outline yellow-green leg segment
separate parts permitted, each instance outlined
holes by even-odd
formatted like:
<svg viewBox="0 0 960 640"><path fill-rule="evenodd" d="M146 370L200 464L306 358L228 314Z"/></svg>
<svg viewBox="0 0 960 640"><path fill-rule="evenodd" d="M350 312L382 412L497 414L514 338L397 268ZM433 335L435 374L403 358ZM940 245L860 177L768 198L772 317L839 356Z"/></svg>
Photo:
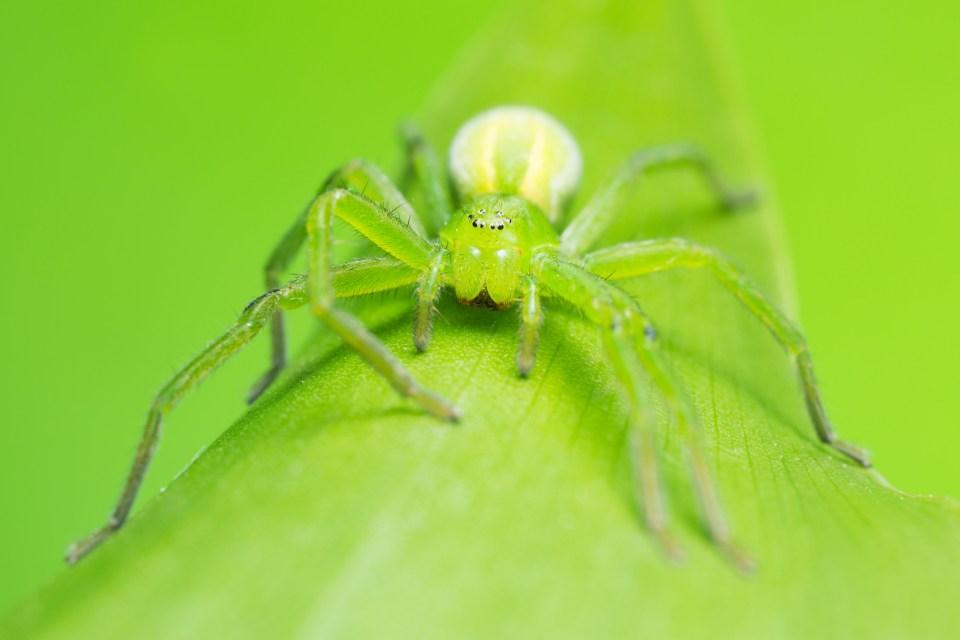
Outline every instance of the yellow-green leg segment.
<svg viewBox="0 0 960 640"><path fill-rule="evenodd" d="M584 258L585 265L593 272L608 280L613 280L641 276L676 268L706 268L756 317L764 324L793 360L800 383L803 389L808 410L820 440L865 467L871 466L867 452L857 446L838 438L826 414L814 374L813 363L805 340L798 328L771 302L749 278L727 258L717 250L682 239L665 239L623 244L593 252Z"/></svg>
<svg viewBox="0 0 960 640"><path fill-rule="evenodd" d="M749 571L752 565L749 559L733 542L703 450L695 414L686 396L679 391L661 358L655 331L639 306L629 295L578 265L558 257L543 255L534 260L534 274L551 293L572 303L600 328L604 346L624 389L628 402L630 430L634 467L645 522L669 558L680 558L680 546L671 532L656 458L655 421L650 409L649 399L645 396L642 376L644 371L666 403L684 440L688 461L709 536L733 563L742 571Z"/></svg>
<svg viewBox="0 0 960 640"><path fill-rule="evenodd" d="M522 377L527 377L532 370L535 363L535 354L539 339L539 330L543 320L543 315L538 285L536 279L530 276L525 276L521 282L521 311L520 342L517 357L517 365L519 373Z"/></svg>
<svg viewBox="0 0 960 640"><path fill-rule="evenodd" d="M566 255L572 256L579 255L591 248L613 221L624 214L623 204L627 195L647 174L660 169L689 167L701 175L723 209L732 210L748 206L756 200L756 193L752 190L737 190L724 181L706 154L695 145L688 143L675 143L639 151L630 156L611 181L592 196L585 206L570 222L561 235L561 250Z"/></svg>
<svg viewBox="0 0 960 640"><path fill-rule="evenodd" d="M396 217L402 220L419 235L425 236L424 224L415 211L408 205L402 193L378 167L363 160L355 160L343 166L328 177L318 195L336 188L345 189L371 200ZM312 201L285 234L270 256L265 267L265 279L267 290L272 290L278 287L282 277L300 250L307 238L307 218ZM247 401L252 403L274 382L286 363L285 323L282 313L276 313L271 320L271 366L249 391Z"/></svg>
<svg viewBox="0 0 960 640"><path fill-rule="evenodd" d="M333 218L337 217L353 227L372 242L398 260L422 272L430 270L433 247L404 223L370 200L343 189L336 189L318 196L309 212L307 223L310 278L309 295L312 312L388 380L401 395L411 398L432 414L445 420L457 420L460 416L459 410L445 399L421 387L384 345L354 317L334 305L335 294L331 263L332 241L331 226Z"/></svg>
<svg viewBox="0 0 960 640"><path fill-rule="evenodd" d="M106 524L69 548L67 560L72 564L94 549L122 526L129 514L160 437L163 418L180 400L189 391L195 387L216 368L251 341L279 308L295 308L306 303L305 279L299 278L284 287L268 292L248 305L235 324L174 375L153 400L139 445L120 499Z"/></svg>
<svg viewBox="0 0 960 640"><path fill-rule="evenodd" d="M415 314L414 331L414 344L418 351L425 351L432 338L432 317L438 297L443 286L443 275L449 263L450 255L446 249L437 248L430 258L429 267L423 273L419 282L416 294L417 301Z"/></svg>
<svg viewBox="0 0 960 640"><path fill-rule="evenodd" d="M154 453L161 434L162 421L184 396L231 356L247 345L268 322L282 311L299 308L308 302L308 283L306 277L299 277L283 287L270 291L248 305L234 325L173 376L156 396L151 406L136 454L121 496L106 525L69 547L67 561L74 563L98 546L124 524L129 514ZM417 282L420 273L392 258L368 258L339 265L330 273L338 297L349 297L411 286Z"/></svg>
<svg viewBox="0 0 960 640"><path fill-rule="evenodd" d="M448 198L448 184L442 169L442 164L433 148L429 145L417 127L410 122L400 129L407 156L407 164L403 182L404 188L416 185L422 193L424 223L431 235L436 235L446 224L450 217L451 210Z"/></svg>

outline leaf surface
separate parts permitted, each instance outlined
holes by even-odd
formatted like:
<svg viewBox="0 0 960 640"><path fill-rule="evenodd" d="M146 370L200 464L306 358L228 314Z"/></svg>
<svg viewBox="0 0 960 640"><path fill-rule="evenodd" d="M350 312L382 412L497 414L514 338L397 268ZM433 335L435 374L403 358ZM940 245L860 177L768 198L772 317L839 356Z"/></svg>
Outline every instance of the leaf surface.
<svg viewBox="0 0 960 640"><path fill-rule="evenodd" d="M633 512L625 439L625 412L594 328L570 309L548 308L535 374L523 381L514 370L518 315L464 308L445 298L429 352L416 355L410 337L412 304L406 294L352 306L422 382L458 403L467 417L455 428L426 417L331 336L321 331L274 389L101 549L22 605L0 627L2 637L244 637L344 638L639 637L938 637L960 626L960 510L948 500L906 496L817 443L786 358L771 337L707 274L683 271L625 284L658 323L673 368L698 409L713 470L737 536L758 562L758 574L746 579L729 567L704 536L677 436L664 416L659 436L671 507L688 557L680 567L665 562ZM722 248L789 312L795 308L772 188L766 181L715 21L704 1L564 2L516 4L474 38L427 102L419 120L439 149L445 147L459 123L482 108L505 103L534 104L565 121L583 146L586 174L580 202L635 148L683 139L701 143L735 181L761 185L764 205L750 212L720 215L694 175L658 173L636 190L605 242L680 235Z"/></svg>

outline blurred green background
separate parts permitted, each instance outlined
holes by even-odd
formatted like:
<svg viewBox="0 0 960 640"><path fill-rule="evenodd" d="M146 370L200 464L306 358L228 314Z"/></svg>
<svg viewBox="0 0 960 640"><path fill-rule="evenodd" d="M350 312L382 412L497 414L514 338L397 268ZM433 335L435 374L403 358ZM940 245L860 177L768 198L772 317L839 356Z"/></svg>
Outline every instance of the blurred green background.
<svg viewBox="0 0 960 640"><path fill-rule="evenodd" d="M421 2L410 8L379 1L358 6L312 3L196 3L188 2L8 4L0 9L3 99L0 105L3 312L0 316L4 359L0 438L0 613L60 570L63 547L101 523L119 492L151 395L173 370L227 325L261 289L260 268L268 252L326 173L356 155L396 167L395 124L413 113L475 27L504 2L457 3ZM960 224L953 160L960 145L960 91L956 79L958 6L931 0L883 7L867 2L720 0L774 178L794 254L803 325L812 345L833 417L843 435L874 450L877 465L894 484L912 492L960 495L960 476L953 461L960 439L951 411L960 348L953 336L960 284L956 245ZM264 340L213 378L175 414L143 493L153 495L244 410L243 394L267 360ZM309 314L297 314L292 331L306 336Z"/></svg>

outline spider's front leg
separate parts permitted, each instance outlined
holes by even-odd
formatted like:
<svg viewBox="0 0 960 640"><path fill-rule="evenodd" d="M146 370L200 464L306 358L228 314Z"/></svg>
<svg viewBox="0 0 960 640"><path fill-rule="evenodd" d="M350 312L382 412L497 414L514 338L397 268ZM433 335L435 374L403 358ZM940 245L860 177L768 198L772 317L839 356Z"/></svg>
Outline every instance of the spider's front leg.
<svg viewBox="0 0 960 640"><path fill-rule="evenodd" d="M345 165L330 175L321 188L318 195L337 188L342 188L364 196L377 203L387 211L405 216L408 225L420 236L426 237L424 223L408 205L402 193L378 167L363 160L355 160ZM288 230L270 256L265 267L266 288L271 291L279 286L280 279L305 242L307 235L307 219L312 201ZM285 325L282 313L276 313L271 322L272 351L270 368L253 386L247 396L247 401L252 404L276 379L286 362Z"/></svg>
<svg viewBox="0 0 960 640"><path fill-rule="evenodd" d="M281 309L294 309L306 303L306 286L303 278L299 278L285 286L271 291L251 302L244 310L235 324L184 367L165 385L153 400L139 444L121 496L106 525L69 547L67 561L72 565L102 543L124 524L130 512L159 440L163 418L171 411L187 392L195 387L216 368L253 339L264 325Z"/></svg>
<svg viewBox="0 0 960 640"><path fill-rule="evenodd" d="M578 265L554 256L542 255L535 259L534 273L552 293L570 302L601 328L605 349L626 392L630 413L630 431L635 457L634 468L643 500L643 511L647 525L667 554L675 558L679 557L680 549L669 529L667 513L657 466L654 418L650 411L650 404L644 393L641 372L645 371L666 402L684 439L695 486L710 537L733 563L744 572L751 571L752 562L733 542L704 454L695 415L685 395L676 387L661 358L655 332L637 304L629 295Z"/></svg>
<svg viewBox="0 0 960 640"><path fill-rule="evenodd" d="M310 209L307 216L309 283L309 298L314 314L388 380L399 393L414 400L435 416L448 420L457 420L460 416L459 410L445 399L421 387L383 344L352 315L336 307L331 264L332 241L331 224L334 216L340 218L393 257L414 269L429 274L435 246L423 239L408 226L372 201L344 189L337 189L320 194Z"/></svg>
<svg viewBox="0 0 960 640"><path fill-rule="evenodd" d="M792 358L805 396L807 408L820 440L865 467L871 466L867 452L855 445L838 438L826 414L814 373L813 362L805 340L798 328L779 310L743 272L717 250L682 239L665 239L621 244L588 254L584 259L585 264L591 271L609 280L635 277L676 268L706 268L756 317L764 324Z"/></svg>
<svg viewBox="0 0 960 640"><path fill-rule="evenodd" d="M72 564L91 551L118 530L127 519L160 437L161 422L187 392L195 387L229 357L244 347L268 321L282 310L290 310L303 306L308 301L308 288L306 278L301 276L284 286L268 292L247 305L235 324L184 367L162 388L152 403L138 448L120 499L106 525L70 547L67 560ZM418 281L419 272L392 258L369 258L338 265L331 275L338 297L353 297L410 286Z"/></svg>

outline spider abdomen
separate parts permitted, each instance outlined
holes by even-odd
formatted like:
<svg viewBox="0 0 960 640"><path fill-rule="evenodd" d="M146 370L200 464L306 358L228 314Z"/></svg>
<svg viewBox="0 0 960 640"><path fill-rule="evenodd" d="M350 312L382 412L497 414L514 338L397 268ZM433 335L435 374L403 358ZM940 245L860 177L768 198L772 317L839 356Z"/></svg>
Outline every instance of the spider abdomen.
<svg viewBox="0 0 960 640"><path fill-rule="evenodd" d="M496 193L522 196L539 207L554 225L559 222L563 208L578 186L581 174L581 157L577 143L564 126L547 114L533 107L507 106L489 110L474 117L460 128L451 144L450 155L450 175L461 199Z"/></svg>

